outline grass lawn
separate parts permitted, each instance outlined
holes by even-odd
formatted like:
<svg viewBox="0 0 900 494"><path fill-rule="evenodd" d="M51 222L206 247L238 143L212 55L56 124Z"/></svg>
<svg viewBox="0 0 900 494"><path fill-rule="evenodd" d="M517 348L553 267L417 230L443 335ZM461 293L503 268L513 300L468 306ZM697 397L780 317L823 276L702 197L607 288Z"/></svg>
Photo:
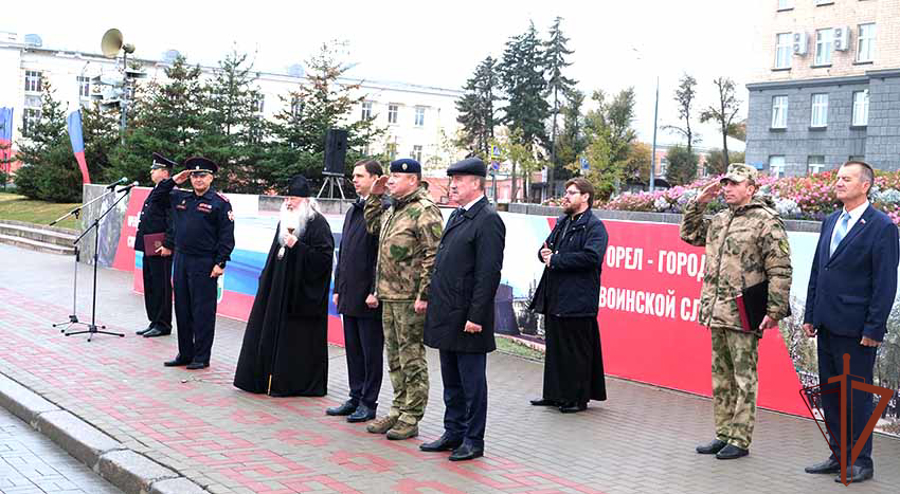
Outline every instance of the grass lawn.
<svg viewBox="0 0 900 494"><path fill-rule="evenodd" d="M501 352L513 355L530 360L542 362L544 361L544 353L529 346L524 343L512 338L506 338L497 336L496 339L497 350Z"/></svg>
<svg viewBox="0 0 900 494"><path fill-rule="evenodd" d="M69 212L80 204L53 203L30 200L23 196L4 192L0 192L0 220L13 220L45 225ZM76 220L72 216L54 226L73 229L77 229Z"/></svg>

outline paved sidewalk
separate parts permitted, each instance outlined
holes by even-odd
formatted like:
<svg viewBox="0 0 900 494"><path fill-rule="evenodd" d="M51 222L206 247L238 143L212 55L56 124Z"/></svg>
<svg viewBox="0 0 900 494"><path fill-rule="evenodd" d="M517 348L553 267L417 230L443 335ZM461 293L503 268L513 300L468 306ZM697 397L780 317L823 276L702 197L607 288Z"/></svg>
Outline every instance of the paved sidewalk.
<svg viewBox="0 0 900 494"><path fill-rule="evenodd" d="M693 453L694 444L712 438L711 403L706 399L614 379L608 381L610 401L592 404L587 412L566 417L550 409L530 407L527 400L540 395L541 365L494 352L489 358L490 403L485 458L461 464L448 462L445 454L421 454L417 445L440 435L443 409L438 357L429 352L431 396L418 439L396 443L365 432L364 426L325 416L324 409L346 399L346 371L342 348L330 347L329 395L324 398L272 398L244 393L230 385L245 324L219 318L211 368L201 371L164 368L162 362L176 355L176 338L137 338L132 332L146 325L140 296L131 292L131 274L107 270L99 271L98 316L102 323L127 333L125 338L99 336L88 344L83 336L64 337L49 324L65 320L71 309L71 259L0 245L0 296L5 301L0 310L0 372L108 434L128 448L178 472L213 493L421 493L569 493L846 492L828 476L804 475L803 466L825 458L827 450L816 426L810 421L761 410L751 457L727 463ZM878 435L875 440L876 481L849 487L855 492L897 492L900 488L900 440ZM79 293L79 318L89 318L90 282L84 282ZM390 383L385 381L380 399L384 408L390 403ZM89 266L80 266L79 280L89 280Z"/></svg>
<svg viewBox="0 0 900 494"><path fill-rule="evenodd" d="M0 409L0 494L36 494L43 493L66 494L121 494L118 490L42 435L4 409Z"/></svg>

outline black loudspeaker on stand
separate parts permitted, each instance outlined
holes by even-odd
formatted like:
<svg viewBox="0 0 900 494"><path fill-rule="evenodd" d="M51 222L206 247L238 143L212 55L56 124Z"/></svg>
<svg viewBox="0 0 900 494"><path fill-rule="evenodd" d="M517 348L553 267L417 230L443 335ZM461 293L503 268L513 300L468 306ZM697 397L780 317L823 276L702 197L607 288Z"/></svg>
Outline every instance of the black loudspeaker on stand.
<svg viewBox="0 0 900 494"><path fill-rule="evenodd" d="M326 187L329 187L330 192L329 197L334 198L334 186L337 185L341 198L345 199L341 183L344 177L344 165L347 148L348 131L341 129L331 129L327 131L325 146L325 165L323 174L326 178L317 196L321 197Z"/></svg>
<svg viewBox="0 0 900 494"><path fill-rule="evenodd" d="M51 226L70 216L78 218L83 209L91 204L105 198L110 194L121 194L109 208L97 217L85 231L73 241L75 252L75 264L73 282L73 308L68 321L51 325L55 328L61 327L61 331L67 336L81 334L89 334L87 341L90 342L95 334L103 334L124 337L124 334L115 332L105 331L106 326L97 326L96 321L97 293L97 272L99 261L99 227L101 220L121 202L138 182L133 183L116 191L112 187L104 194L88 202L77 207L65 215L51 222ZM90 323L80 322L77 316L77 281L78 265L80 258L79 242L92 230L94 234L93 281L92 294L92 314ZM67 331L75 325L85 326L87 329L79 331Z"/></svg>

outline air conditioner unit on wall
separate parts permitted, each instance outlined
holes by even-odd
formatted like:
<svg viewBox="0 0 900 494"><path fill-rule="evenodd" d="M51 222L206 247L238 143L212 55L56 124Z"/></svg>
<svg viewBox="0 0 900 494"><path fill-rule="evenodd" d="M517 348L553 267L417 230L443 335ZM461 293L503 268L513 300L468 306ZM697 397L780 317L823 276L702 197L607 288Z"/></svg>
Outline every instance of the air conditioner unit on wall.
<svg viewBox="0 0 900 494"><path fill-rule="evenodd" d="M804 56L808 53L808 36L805 32L793 33L793 55Z"/></svg>
<svg viewBox="0 0 900 494"><path fill-rule="evenodd" d="M834 29L834 49L837 51L846 51L849 49L850 41L850 31L848 27L839 27Z"/></svg>

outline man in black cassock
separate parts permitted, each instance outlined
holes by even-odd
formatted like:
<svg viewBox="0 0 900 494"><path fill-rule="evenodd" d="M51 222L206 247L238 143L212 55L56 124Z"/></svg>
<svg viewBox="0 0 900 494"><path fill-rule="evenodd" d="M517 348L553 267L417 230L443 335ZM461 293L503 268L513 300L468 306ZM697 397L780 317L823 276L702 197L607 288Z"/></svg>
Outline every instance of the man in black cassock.
<svg viewBox="0 0 900 494"><path fill-rule="evenodd" d="M304 176L295 176L290 186L281 211L281 219L259 282L258 290L251 310L235 375L234 385L246 391L274 396L321 396L326 394L328 365L327 344L327 303L332 271L334 242L329 225L310 196L310 188Z"/></svg>

